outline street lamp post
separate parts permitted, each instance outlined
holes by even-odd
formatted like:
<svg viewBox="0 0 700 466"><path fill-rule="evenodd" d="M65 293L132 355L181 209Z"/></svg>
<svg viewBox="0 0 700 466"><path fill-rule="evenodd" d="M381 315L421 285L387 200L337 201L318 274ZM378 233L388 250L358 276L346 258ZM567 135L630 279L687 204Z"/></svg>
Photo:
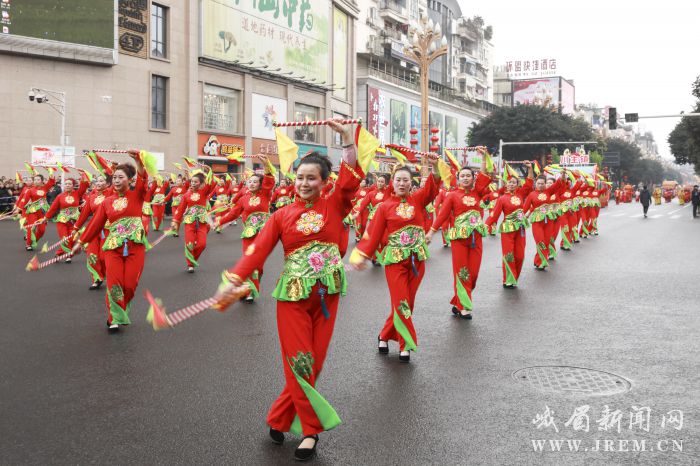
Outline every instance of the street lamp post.
<svg viewBox="0 0 700 466"><path fill-rule="evenodd" d="M61 115L61 163L65 162L66 116L66 92L32 87L28 94L29 101L41 104L46 103ZM63 170L61 170L61 188L64 189L65 174ZM53 102L54 98L57 102Z"/></svg>
<svg viewBox="0 0 700 466"><path fill-rule="evenodd" d="M442 33L440 23L434 23L426 14L422 14L418 22L411 20L408 33L410 44L404 49L407 56L411 58L419 65L421 94L421 121L420 130L421 138L420 145L423 152L428 152L429 136L429 65L440 56L447 54L448 50L446 37Z"/></svg>

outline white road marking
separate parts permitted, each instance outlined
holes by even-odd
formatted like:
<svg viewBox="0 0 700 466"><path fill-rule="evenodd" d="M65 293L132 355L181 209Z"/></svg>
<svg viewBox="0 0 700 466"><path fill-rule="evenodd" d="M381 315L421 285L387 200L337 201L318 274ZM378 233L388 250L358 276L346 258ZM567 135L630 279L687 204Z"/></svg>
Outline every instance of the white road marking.
<svg viewBox="0 0 700 466"><path fill-rule="evenodd" d="M671 215L689 206L691 204L687 204L682 207L678 209L672 211L667 214L667 215Z"/></svg>
<svg viewBox="0 0 700 466"><path fill-rule="evenodd" d="M631 218L636 218L643 217L643 214L635 214L637 215L632 215Z"/></svg>
<svg viewBox="0 0 700 466"><path fill-rule="evenodd" d="M612 215L613 217L617 217L624 216L627 214L625 213L620 213Z"/></svg>
<svg viewBox="0 0 700 466"><path fill-rule="evenodd" d="M675 219L673 220L681 218L681 215L677 214L676 215L672 215L671 218L671 219Z"/></svg>
<svg viewBox="0 0 700 466"><path fill-rule="evenodd" d="M662 214L658 214L650 216L650 218L658 218L662 217Z"/></svg>

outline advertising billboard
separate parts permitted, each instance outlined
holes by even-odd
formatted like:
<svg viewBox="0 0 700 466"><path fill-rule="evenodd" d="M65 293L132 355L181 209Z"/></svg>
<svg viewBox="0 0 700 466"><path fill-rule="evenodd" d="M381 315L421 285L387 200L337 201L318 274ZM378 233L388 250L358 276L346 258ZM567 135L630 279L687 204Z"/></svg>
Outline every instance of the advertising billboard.
<svg viewBox="0 0 700 466"><path fill-rule="evenodd" d="M410 124L411 128L414 128L418 130L417 135L416 133L415 138L418 141L417 146L420 147L421 141L421 133L420 129L421 125L421 108L415 105L411 105L411 120Z"/></svg>
<svg viewBox="0 0 700 466"><path fill-rule="evenodd" d="M113 0L73 0L69 2L62 0L0 0L0 32L7 35L18 36L105 48L114 49L115 4ZM134 0L146 2L148 0Z"/></svg>
<svg viewBox="0 0 700 466"><path fill-rule="evenodd" d="M302 1L298 2L271 0L202 0L202 55L208 58L230 62L238 61L257 66L267 66L269 70L278 70L282 72L293 72L293 76L299 76L308 81L314 79L319 83L329 81L328 71L329 35L331 31L329 0Z"/></svg>
<svg viewBox="0 0 700 466"><path fill-rule="evenodd" d="M234 153L244 150L245 142L244 138L208 133L199 133L197 137L198 141L198 156L219 157L225 157Z"/></svg>
<svg viewBox="0 0 700 466"><path fill-rule="evenodd" d="M31 148L31 160L32 164L44 166L56 167L59 162L67 167L75 167L75 147L63 146L32 145ZM65 149L65 157L63 154Z"/></svg>
<svg viewBox="0 0 700 466"><path fill-rule="evenodd" d="M454 147L459 145L459 126L457 118L451 116L445 115L445 122L444 143L445 147Z"/></svg>
<svg viewBox="0 0 700 466"><path fill-rule="evenodd" d="M275 133L272 125L273 121L286 121L287 117L287 100L254 93L252 95L252 137L275 140Z"/></svg>
<svg viewBox="0 0 700 466"><path fill-rule="evenodd" d="M560 105L562 114L571 115L575 112L575 87L568 81L564 79L561 79L561 101Z"/></svg>
<svg viewBox="0 0 700 466"><path fill-rule="evenodd" d="M376 88L368 86L367 92L368 96L368 129L374 136L378 138L381 144L387 143L385 129L387 124L386 111L386 98L383 92Z"/></svg>
<svg viewBox="0 0 700 466"><path fill-rule="evenodd" d="M333 83L336 87L333 92L336 97L343 99L347 99L348 93L347 85L348 71L348 16L342 11L337 8L333 8L333 49L334 53L333 68Z"/></svg>
<svg viewBox="0 0 700 466"><path fill-rule="evenodd" d="M402 101L391 99L391 143L406 146L409 144L409 140L407 126L408 115L407 112L407 104Z"/></svg>
<svg viewBox="0 0 700 466"><path fill-rule="evenodd" d="M545 78L513 81L513 105L537 105L545 107L559 107L559 87L560 77L553 78Z"/></svg>

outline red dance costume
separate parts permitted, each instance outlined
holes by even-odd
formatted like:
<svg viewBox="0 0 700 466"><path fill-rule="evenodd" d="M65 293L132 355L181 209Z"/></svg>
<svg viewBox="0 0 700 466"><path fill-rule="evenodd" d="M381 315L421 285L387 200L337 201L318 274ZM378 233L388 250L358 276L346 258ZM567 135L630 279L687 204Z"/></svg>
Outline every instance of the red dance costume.
<svg viewBox="0 0 700 466"><path fill-rule="evenodd" d="M109 232L102 247L104 252L107 282L106 303L108 315L107 319L108 325L115 324L126 325L130 324L129 314L131 301L133 298L144 266L145 254L148 243L141 219L143 204L146 194L147 175L137 175L134 189L111 195L101 203L80 239L81 243L86 244L97 238L105 227Z"/></svg>
<svg viewBox="0 0 700 466"><path fill-rule="evenodd" d="M270 218L253 242L249 242L241 259L228 273L244 280L263 268L264 261L280 240L284 248L285 262L281 276L272 295L277 299L277 321L286 385L270 410L266 420L269 426L282 432L291 431L296 434L313 435L333 428L340 424L340 419L327 401L316 391L315 386L321 373L333 331L340 295L345 295L347 287L344 268L337 243L343 226L343 220L352 208L352 197L363 176L354 167L355 149L345 149L336 188L330 196L322 196L314 202L307 202L299 198L293 203L275 212ZM248 205L248 197L242 203Z"/></svg>
<svg viewBox="0 0 700 466"><path fill-rule="evenodd" d="M490 177L478 172L472 189L457 188L447 194L433 223L431 231L435 232L450 218L454 218L454 226L447 231L446 236L451 243L452 251L453 281L453 296L450 303L459 310L471 311L473 307L472 296L473 290L476 286L482 258L482 237L489 233L483 221L483 210L481 206L481 200L486 196L490 195L489 187Z"/></svg>
<svg viewBox="0 0 700 466"><path fill-rule="evenodd" d="M198 259L206 247L207 237L209 230L208 216L209 204L209 197L216 187L215 183L207 185L202 183L196 191L190 190L185 193L179 206L173 217L173 222L179 224L184 223L185 233L185 253L186 263L188 267L199 267Z"/></svg>
<svg viewBox="0 0 700 466"><path fill-rule="evenodd" d="M156 188L153 192L153 196L151 201L152 215L152 220L154 231L159 231L165 214L166 194L170 186L169 181L164 181L156 184Z"/></svg>
<svg viewBox="0 0 700 466"><path fill-rule="evenodd" d="M148 234L150 226L151 219L153 212L151 205L152 200L155 192L157 188L157 183L154 179L150 184L147 190L146 196L143 204L142 211L142 220L145 232Z"/></svg>
<svg viewBox="0 0 700 466"><path fill-rule="evenodd" d="M561 180L557 180L555 183L541 191L534 191L529 194L525 200L523 210L532 228L532 232L536 245L536 253L534 259L534 265L541 270L549 266L549 239L551 235L551 229L550 224L556 225L556 215L548 206L550 202L550 197L556 194L562 186Z"/></svg>
<svg viewBox="0 0 700 466"><path fill-rule="evenodd" d="M220 221L222 225L230 222L241 216L244 223L241 235L242 241L242 248L244 252L253 244L257 235L263 227L270 216L269 211L272 193L275 183L274 177L270 175L265 175L258 192L252 193L246 189L240 196L233 209L223 216ZM249 296L254 298L260 295L260 280L263 274L263 267L250 274L249 281L251 288L251 292Z"/></svg>
<svg viewBox="0 0 700 466"><path fill-rule="evenodd" d="M572 248L576 238L575 233L577 226L577 217L574 204L574 195L581 186L581 182L577 181L573 186L566 189L560 194L560 200L562 215L560 218L560 225L562 238L560 244L560 248L564 250L569 250Z"/></svg>
<svg viewBox="0 0 700 466"><path fill-rule="evenodd" d="M438 193L438 186L433 176L429 176L424 187L404 198L392 195L380 204L365 234L356 249L364 258L372 258L386 234L387 240L382 252L378 254L378 259L385 267L385 273L391 299L391 310L379 337L382 341L397 340L401 351L417 350L417 336L412 317L415 307L415 297L425 271L424 261L429 257L428 249L425 240L425 207L434 200Z"/></svg>
<svg viewBox="0 0 700 466"><path fill-rule="evenodd" d="M501 234L503 281L504 286L517 286L523 263L525 251L526 238L525 231L528 224L522 209L524 199L532 192L533 182L532 178L527 178L522 186L516 189L515 193L504 192L498 199L492 212L486 222L487 226L490 227L495 224L503 212L504 219L499 228Z"/></svg>
<svg viewBox="0 0 700 466"><path fill-rule="evenodd" d="M87 244L86 249L87 258L86 261L86 266L91 275L93 282L104 281L106 269L105 266L105 256L102 248L104 244L104 240L110 232L106 229L104 229ZM73 228L74 232L79 231L91 215L95 215L99 208L106 198L115 194L111 187L102 191L94 190L88 195L86 202L81 210L80 215Z"/></svg>
<svg viewBox="0 0 700 466"><path fill-rule="evenodd" d="M452 226L454 222L454 217L450 215L440 226L442 236L443 246L448 246L450 242L449 238L447 236L447 232ZM442 204L446 198L449 193L452 192L452 188L446 189L444 187L440 189L438 194L435 199L434 204L436 211L440 210Z"/></svg>
<svg viewBox="0 0 700 466"><path fill-rule="evenodd" d="M26 191L24 196L20 201L19 207L25 211L25 226L29 226L34 224L44 218L45 213L49 208L47 200L47 193L55 184L55 178L49 178L47 182L41 186L34 186ZM26 248L36 248L38 241L43 237L46 227L45 223L33 226L26 232Z"/></svg>
<svg viewBox="0 0 700 466"><path fill-rule="evenodd" d="M277 209L281 208L292 203L295 195L294 187L287 186L285 187L278 187L275 191L272 197L271 202Z"/></svg>
<svg viewBox="0 0 700 466"><path fill-rule="evenodd" d="M230 206L230 202L231 194L232 190L230 182L227 182L222 185L217 184L215 188L210 195L211 197L216 196L216 199L213 205L214 214L216 219L220 219L229 210ZM220 230L220 227L216 229L218 233Z"/></svg>
<svg viewBox="0 0 700 466"><path fill-rule="evenodd" d="M56 251L56 256L70 253L73 247L73 227L80 215L79 207L83 196L87 190L89 183L85 180L81 180L78 189L71 192L63 192L57 196L46 213L46 220L55 218L56 227L59 238L64 240Z"/></svg>

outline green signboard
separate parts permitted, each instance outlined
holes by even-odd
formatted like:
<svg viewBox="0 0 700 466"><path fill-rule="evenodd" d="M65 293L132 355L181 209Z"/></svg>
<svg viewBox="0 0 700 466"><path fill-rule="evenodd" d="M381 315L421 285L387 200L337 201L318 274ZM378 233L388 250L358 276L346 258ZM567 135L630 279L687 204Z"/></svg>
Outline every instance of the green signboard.
<svg viewBox="0 0 700 466"><path fill-rule="evenodd" d="M0 32L4 34L93 46L114 49L115 4L114 0L0 0ZM148 0L133 0L139 2Z"/></svg>

